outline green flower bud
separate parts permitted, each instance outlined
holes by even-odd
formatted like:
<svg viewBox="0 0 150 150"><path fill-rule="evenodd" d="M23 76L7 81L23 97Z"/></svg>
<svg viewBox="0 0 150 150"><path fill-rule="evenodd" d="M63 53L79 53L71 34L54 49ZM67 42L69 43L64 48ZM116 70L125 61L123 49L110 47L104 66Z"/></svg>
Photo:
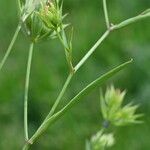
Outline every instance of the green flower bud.
<svg viewBox="0 0 150 150"><path fill-rule="evenodd" d="M108 88L104 96L101 93L101 109L103 117L106 121L112 124L117 126L121 126L126 125L132 123L136 123L140 122L136 120L142 115L136 115L135 113L138 107L137 105L133 106L130 104L127 105L123 107L122 108L122 104L126 93L125 91L121 92L119 89L115 89L112 85L110 88Z"/></svg>
<svg viewBox="0 0 150 150"><path fill-rule="evenodd" d="M43 5L40 9L39 11L39 15L42 20L49 29L56 30L61 26L62 26L62 22L63 18L62 13L62 5L60 8L59 4L59 1L57 0L48 0L47 3L43 4Z"/></svg>
<svg viewBox="0 0 150 150"><path fill-rule="evenodd" d="M50 38L52 39L57 37L57 32L59 32L63 29L67 27L69 25L62 24L62 7L60 9L59 5L59 1L57 0L25 0L19 0L20 12L23 29L24 33L34 42L38 42L45 39Z"/></svg>
<svg viewBox="0 0 150 150"><path fill-rule="evenodd" d="M112 147L113 146L115 142L114 135L112 133L106 134L102 131L104 130L99 131L96 135L94 135L91 139L90 143L91 147L91 150L104 150L104 148Z"/></svg>
<svg viewBox="0 0 150 150"><path fill-rule="evenodd" d="M23 25L24 28L22 29L26 32L25 33L30 39L31 40L34 42L38 42L42 40L44 40L48 38L54 38L55 36L54 31L51 30L47 28L43 22L40 18L38 14L36 13L38 12L35 12L31 15L30 15Z"/></svg>

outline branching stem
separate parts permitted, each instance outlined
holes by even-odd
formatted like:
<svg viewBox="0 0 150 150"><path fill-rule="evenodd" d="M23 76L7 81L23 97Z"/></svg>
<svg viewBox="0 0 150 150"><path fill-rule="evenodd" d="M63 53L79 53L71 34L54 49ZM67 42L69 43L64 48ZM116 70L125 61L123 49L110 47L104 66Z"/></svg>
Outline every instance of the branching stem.
<svg viewBox="0 0 150 150"><path fill-rule="evenodd" d="M30 145L31 144L46 130L49 124L51 124L61 117L67 111L75 104L76 104L81 97L84 96L84 92L87 90L88 91L91 86L89 86L82 91L77 95L64 107L59 111L53 115L52 115L54 112L59 103L67 88L72 78L73 74L69 76L66 81L61 92L58 97L50 112L50 113L44 121L31 138L30 138L28 143L26 143L23 149L24 150L28 150ZM107 29L106 31L94 45L87 53L79 62L75 67L74 73L76 73L79 69L87 60L93 53L97 48L108 36L111 32L112 31L122 28L128 25L138 21L145 18L150 17L150 11L149 13L145 13L132 18L126 20L118 24L112 26ZM108 26L109 21L107 11L107 7L108 6L104 6L106 18L107 26ZM129 64L127 63L131 63L132 60L124 64L123 65L123 66ZM104 76L103 76L104 78L106 77ZM106 2L105 0L103 1ZM105 3L103 4L105 5Z"/></svg>
<svg viewBox="0 0 150 150"><path fill-rule="evenodd" d="M109 34L110 32L108 29L101 37L94 45L86 54L75 67L74 70L75 68L75 72L79 71L78 70L87 60L93 53L97 48L105 39Z"/></svg>
<svg viewBox="0 0 150 150"><path fill-rule="evenodd" d="M44 133L46 129L55 122L61 117L75 105L81 101L79 100L83 100L84 97L91 91L95 88L98 86L96 85L101 85L103 83L108 79L124 68L131 63L132 63L132 60L129 61L115 68L103 75L98 78L94 81L92 82L81 91L72 99L69 101L67 105L63 107L63 108L48 119L42 123L42 124L31 138L30 137L29 143L34 143L37 138Z"/></svg>

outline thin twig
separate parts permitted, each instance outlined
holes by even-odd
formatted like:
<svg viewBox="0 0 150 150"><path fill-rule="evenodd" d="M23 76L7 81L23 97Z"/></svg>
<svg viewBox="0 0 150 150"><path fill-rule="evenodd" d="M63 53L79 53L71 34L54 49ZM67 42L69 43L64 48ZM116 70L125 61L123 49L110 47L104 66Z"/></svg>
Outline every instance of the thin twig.
<svg viewBox="0 0 150 150"><path fill-rule="evenodd" d="M108 30L110 27L110 25L108 13L107 4L106 0L103 0L103 6L105 19L106 25Z"/></svg>
<svg viewBox="0 0 150 150"><path fill-rule="evenodd" d="M110 30L114 30L122 28L127 26L133 23L141 20L146 18L150 17L150 12L147 13L138 15L138 16L133 17L121 22L122 23L117 24L112 26Z"/></svg>
<svg viewBox="0 0 150 150"><path fill-rule="evenodd" d="M105 39L109 34L110 32L108 29L101 37L94 45L86 54L75 67L74 70L75 68L75 72L77 72L77 71L86 61L93 53L97 48Z"/></svg>
<svg viewBox="0 0 150 150"><path fill-rule="evenodd" d="M33 52L34 43L31 43L30 45L28 58L27 67L26 74L25 87L24 102L24 129L25 139L27 142L29 138L28 135L28 95L29 89L30 75L31 67Z"/></svg>
<svg viewBox="0 0 150 150"><path fill-rule="evenodd" d="M67 105L63 107L63 108L48 119L44 122L42 124L31 138L29 141L30 143L34 143L37 138L48 128L48 126L52 124L61 117L76 104L80 102L81 98L83 101L84 96L85 96L91 91L95 88L98 86L96 85L100 85L108 79L123 69L131 63L132 63L132 60L129 61L115 68L103 75L98 78L92 82L81 91L72 99L69 101Z"/></svg>
<svg viewBox="0 0 150 150"><path fill-rule="evenodd" d="M16 29L15 33L9 46L0 64L0 71L1 71L9 55L16 40L19 32L21 28L21 24L18 24L17 28Z"/></svg>
<svg viewBox="0 0 150 150"><path fill-rule="evenodd" d="M79 69L86 60L90 57L93 52L100 44L108 35L109 33L109 31L106 31L104 34L96 43L85 56L78 64L75 68L75 70L74 68L75 72ZM49 114L48 115L45 120L49 118L54 112L59 103L67 88L72 78L73 75L74 74L70 73L63 87L61 92L60 93L53 106ZM58 32L58 36L63 45L64 45L63 41L60 36Z"/></svg>
<svg viewBox="0 0 150 150"><path fill-rule="evenodd" d="M60 102L60 101L62 98L71 80L73 76L74 75L70 73L67 78L65 83L60 93L55 102L50 111L45 120L49 119L53 114L55 111L57 107Z"/></svg>

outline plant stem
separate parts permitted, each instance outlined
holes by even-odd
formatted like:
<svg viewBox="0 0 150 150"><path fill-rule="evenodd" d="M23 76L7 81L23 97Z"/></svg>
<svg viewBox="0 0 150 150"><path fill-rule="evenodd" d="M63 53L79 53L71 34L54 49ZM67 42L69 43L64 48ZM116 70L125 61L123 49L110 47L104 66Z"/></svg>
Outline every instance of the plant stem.
<svg viewBox="0 0 150 150"><path fill-rule="evenodd" d="M110 32L108 29L101 37L94 45L86 54L75 67L75 69L74 67L75 72L82 66L93 53L104 40L109 34Z"/></svg>
<svg viewBox="0 0 150 150"><path fill-rule="evenodd" d="M93 84L94 86L97 85L99 81L101 84L101 79L105 78L108 76L112 75L112 73L115 73L118 69L119 72L119 70L127 65L133 61L130 61L120 66L118 67L120 68L116 68L117 70L115 70L111 71L92 83L84 89L77 95L64 107L58 112L53 115L49 118L45 120L33 135L30 139L28 143L26 143L23 150L28 150L29 146L30 145L35 142L35 141L48 127L51 124L57 120L63 115L78 102L80 98L85 95L85 91L87 93L88 90L91 90L91 86L93 89ZM145 18L150 17L150 13L145 13L140 15L139 15L135 17L128 19L116 25L114 25L108 29L107 30L87 53L80 61L75 67L74 69L75 69L74 73L76 73L78 70L87 60L93 53L96 49L108 36L111 31L119 29L124 27L130 24ZM66 90L68 85L71 80L71 77L68 81L68 78L67 80L62 90L62 94L59 95L61 95L57 103L59 103L63 95ZM58 104L53 104L56 105L54 108L57 107Z"/></svg>
<svg viewBox="0 0 150 150"><path fill-rule="evenodd" d="M62 98L71 80L73 76L73 75L71 72L68 76L66 81L60 93L55 102L50 111L45 120L49 119L53 114L55 111L57 107L60 102L60 101Z"/></svg>
<svg viewBox="0 0 150 150"><path fill-rule="evenodd" d="M141 20L146 18L150 17L150 12L147 13L138 15L138 16L133 17L121 22L121 23L114 25L111 27L111 30L114 30L122 28L127 26L133 23Z"/></svg>
<svg viewBox="0 0 150 150"><path fill-rule="evenodd" d="M108 35L109 33L109 31L106 31L104 34L95 44L83 58L74 69L75 70L74 74L80 67L80 65L81 67L83 63L84 65L84 63L92 54L95 50L102 42ZM50 117L54 112L59 103L67 88L67 87L69 84L72 78L73 74L74 73L70 73L63 87L63 88L55 102L50 112L46 118L46 119ZM62 38L60 36L58 32L58 36L63 45L64 45Z"/></svg>
<svg viewBox="0 0 150 150"><path fill-rule="evenodd" d="M29 89L30 75L31 67L33 52L34 43L32 42L30 45L28 59L27 66L26 75L25 84L24 99L24 129L25 139L27 142L29 138L28 135L28 95Z"/></svg>
<svg viewBox="0 0 150 150"><path fill-rule="evenodd" d="M5 63L9 55L16 40L19 32L21 28L21 24L19 23L17 27L14 35L8 48L0 64L0 72L2 70L3 66Z"/></svg>
<svg viewBox="0 0 150 150"><path fill-rule="evenodd" d="M28 150L30 146L30 144L26 143L22 149L23 150Z"/></svg>
<svg viewBox="0 0 150 150"><path fill-rule="evenodd" d="M115 68L103 75L98 78L94 81L92 82L87 86L72 99L70 100L68 104L59 111L52 116L48 119L42 123L42 124L31 138L30 137L29 143L34 143L37 138L50 126L48 125L51 125L61 117L76 104L80 102L81 99L87 95L91 91L99 85L99 86L115 74L122 70L123 69L133 61L131 60Z"/></svg>
<svg viewBox="0 0 150 150"><path fill-rule="evenodd" d="M108 30L110 28L110 24L108 15L107 4L106 0L103 0L103 6L105 18L105 20L107 28Z"/></svg>
<svg viewBox="0 0 150 150"><path fill-rule="evenodd" d="M150 12L147 13L138 15L138 16L130 18L124 21L123 21L120 23L112 26L108 29L106 31L94 45L86 54L74 68L74 72L76 72L86 61L93 53L98 47L108 36L112 31L125 27L133 23L149 17L150 17Z"/></svg>

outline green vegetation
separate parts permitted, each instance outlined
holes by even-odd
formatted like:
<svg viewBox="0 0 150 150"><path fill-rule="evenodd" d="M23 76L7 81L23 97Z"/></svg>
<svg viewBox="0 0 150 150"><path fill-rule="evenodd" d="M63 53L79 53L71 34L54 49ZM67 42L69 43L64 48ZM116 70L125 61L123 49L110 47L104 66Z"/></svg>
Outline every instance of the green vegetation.
<svg viewBox="0 0 150 150"><path fill-rule="evenodd" d="M26 77L25 100L25 107L29 93L28 101L29 105L28 111L29 113L29 137L31 137L40 125L51 107L53 107L46 119L46 125L54 121L75 104L80 98L87 99L71 110L59 121L49 128L45 135L30 148L33 149L71 149L84 149L84 145L85 139L89 137L94 133L99 130L101 121L99 115L98 109L97 92L87 97L82 97L101 82L101 77L93 82L83 90L86 85L97 77L101 71L102 74L114 66L119 64L128 59L134 58L134 64L113 79L115 85L128 89L129 101L134 97L141 105L140 111L145 114L144 120L144 124L134 127L118 129L117 142L113 149L149 149L149 120L147 119L149 115L149 84L148 86L149 76L148 67L150 55L148 51L149 47L148 36L150 35L148 26L149 18L112 34L97 50L92 57L88 58L108 35L112 31L126 26L133 22L137 21L149 16L149 10L137 16L122 22L126 18L136 16L137 12L146 9L149 3L148 1L143 2L141 5L137 6L136 2L123 2L109 3L109 11L112 12L110 18L113 22L114 26L110 26L108 16L106 9L106 4L104 4L105 12L105 20L104 18L102 4L98 1L90 2L83 2L83 6L77 1L68 1L66 0L64 4L65 12L70 12L69 20L73 25L76 31L73 41L73 56L72 53L72 28L71 31L71 37L68 43L66 41L66 36L64 33L64 29L67 25L60 24L56 27L56 21L60 23L59 14L57 20L50 22L54 27L56 34L63 45L68 65L71 73L68 77L63 89L56 101L55 105L53 105L56 96L59 92L68 72L68 68L65 62L62 49L56 40L47 41L39 43L34 46L34 50L30 82L30 88L29 85L30 67L33 48L33 43L38 41L31 38L32 42L30 48L27 71ZM1 134L0 137L0 149L21 149L24 143L23 136L23 111L22 113L23 104L25 68L27 57L27 51L29 43L22 35L20 35L7 62L0 75L1 82L0 87L1 100L0 119ZM7 6L8 1L0 2L2 13L0 14L1 24L0 32L1 52L2 57L6 48L10 40L10 36L17 25L17 17L16 19L17 9L16 4L10 2ZM71 79L72 74L78 70L84 64L73 79L58 109L58 113L53 114ZM1 64L1 69L11 50L13 44L20 29L20 23L13 40ZM124 67L126 63L105 75L104 80ZM22 22L30 15L34 9L32 6L25 14L23 12ZM100 33L104 31L107 24L107 30L87 54L87 51L99 37ZM26 116L27 110L24 106L25 110L25 136L28 141L27 124L27 120ZM71 102L67 101L79 92L79 94L73 98ZM8 139L10 142L9 146L7 143ZM72 64L77 64L74 68ZM42 19L45 20L42 13ZM103 22L106 20L106 26ZM49 25L47 27L53 29ZM117 24L114 22L121 22ZM67 106L62 108L65 104ZM131 13L127 10L130 9Z"/></svg>

